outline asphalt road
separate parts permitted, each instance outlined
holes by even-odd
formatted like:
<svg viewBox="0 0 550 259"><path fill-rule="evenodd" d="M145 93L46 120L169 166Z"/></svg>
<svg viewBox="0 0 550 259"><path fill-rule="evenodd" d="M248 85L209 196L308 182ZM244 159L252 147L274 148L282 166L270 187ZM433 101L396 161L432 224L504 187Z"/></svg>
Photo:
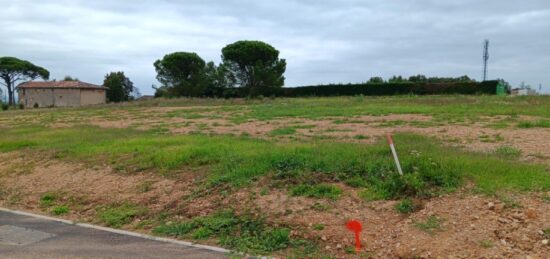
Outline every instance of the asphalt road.
<svg viewBox="0 0 550 259"><path fill-rule="evenodd" d="M0 258L133 258L227 258L225 254L200 248L136 237L94 229L54 221L16 214L9 212L0 211Z"/></svg>

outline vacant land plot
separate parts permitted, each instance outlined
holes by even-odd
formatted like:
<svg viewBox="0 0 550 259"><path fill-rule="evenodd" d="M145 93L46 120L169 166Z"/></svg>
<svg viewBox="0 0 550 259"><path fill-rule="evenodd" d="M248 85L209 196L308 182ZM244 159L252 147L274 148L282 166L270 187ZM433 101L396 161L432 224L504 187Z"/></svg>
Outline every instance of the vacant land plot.
<svg viewBox="0 0 550 259"><path fill-rule="evenodd" d="M480 257L494 255L509 257L528 255L544 258L550 256L550 172L550 97L507 98L492 96L402 96L398 97L351 97L253 100L176 99L77 109L46 109L3 112L0 116L0 201L2 206L42 212L62 217L218 245L253 254L268 254L278 256L344 257L353 255L353 236L343 227L346 221L353 218L365 222L362 254L366 257L432 257L452 255L459 257ZM397 173L387 146L382 137L393 132L405 174L401 177Z"/></svg>

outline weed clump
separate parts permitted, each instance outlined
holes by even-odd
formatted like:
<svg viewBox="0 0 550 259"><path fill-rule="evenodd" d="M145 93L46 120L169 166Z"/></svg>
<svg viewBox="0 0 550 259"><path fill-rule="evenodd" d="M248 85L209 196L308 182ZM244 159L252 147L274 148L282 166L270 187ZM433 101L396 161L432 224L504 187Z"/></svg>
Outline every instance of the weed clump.
<svg viewBox="0 0 550 259"><path fill-rule="evenodd" d="M52 209L52 213L55 215L60 215L67 214L69 212L69 208L68 207L64 205L59 205L61 206L57 206Z"/></svg>
<svg viewBox="0 0 550 259"><path fill-rule="evenodd" d="M542 119L544 120L532 121L524 121L517 124L517 127L520 128L550 128L550 120L546 120Z"/></svg>
<svg viewBox="0 0 550 259"><path fill-rule="evenodd" d="M437 231L442 229L441 224L443 220L435 215L431 215L424 221L419 222L415 222L415 226L420 229L430 234L434 234L436 230Z"/></svg>
<svg viewBox="0 0 550 259"><path fill-rule="evenodd" d="M224 246L238 251L264 254L287 248L291 245L290 230L286 228L278 228L268 227L263 220L249 215L239 216L235 215L232 211L221 211L208 216L195 218L185 222L161 225L153 229L153 232L157 234L166 235L177 237L190 237L194 239L219 238L219 243Z"/></svg>
<svg viewBox="0 0 550 259"><path fill-rule="evenodd" d="M288 135L292 135L296 133L296 128L292 127L286 127L284 128L278 128L271 131L269 133L270 136L277 136Z"/></svg>
<svg viewBox="0 0 550 259"><path fill-rule="evenodd" d="M494 153L498 156L509 159L516 158L518 158L521 154L521 150L518 149L511 146L503 145L494 150Z"/></svg>
<svg viewBox="0 0 550 259"><path fill-rule="evenodd" d="M143 208L136 205L126 203L121 205L116 205L104 207L99 208L99 213L98 211L99 219L109 227L119 228L131 222L133 219L146 213L146 208Z"/></svg>
<svg viewBox="0 0 550 259"><path fill-rule="evenodd" d="M414 202L410 199L405 199L395 204L395 207L394 207L396 211L402 214L408 214L413 212L417 210L418 208L418 206L414 204Z"/></svg>
<svg viewBox="0 0 550 259"><path fill-rule="evenodd" d="M314 198L328 198L334 200L338 199L342 195L342 191L339 187L332 185L326 184L308 185L302 184L291 188L289 193L293 196L302 196Z"/></svg>
<svg viewBox="0 0 550 259"><path fill-rule="evenodd" d="M55 193L51 192L47 192L43 194L40 199L40 205L43 207L50 207L54 205L58 197L59 196Z"/></svg>

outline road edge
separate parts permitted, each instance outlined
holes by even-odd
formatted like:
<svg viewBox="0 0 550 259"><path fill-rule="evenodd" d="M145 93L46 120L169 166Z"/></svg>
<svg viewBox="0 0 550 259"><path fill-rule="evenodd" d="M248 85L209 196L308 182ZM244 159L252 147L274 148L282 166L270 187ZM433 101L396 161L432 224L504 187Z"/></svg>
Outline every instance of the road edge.
<svg viewBox="0 0 550 259"><path fill-rule="evenodd" d="M123 230L110 228L106 227L98 226L86 223L80 223L68 220L42 215L27 212L0 207L0 211L14 214L19 215L32 217L44 220L59 222L61 223L78 226L118 234L146 239L156 241L186 246L196 248L217 252L221 253L230 254L232 251L219 247L197 244L185 241L178 240L167 238L157 237L145 234Z"/></svg>

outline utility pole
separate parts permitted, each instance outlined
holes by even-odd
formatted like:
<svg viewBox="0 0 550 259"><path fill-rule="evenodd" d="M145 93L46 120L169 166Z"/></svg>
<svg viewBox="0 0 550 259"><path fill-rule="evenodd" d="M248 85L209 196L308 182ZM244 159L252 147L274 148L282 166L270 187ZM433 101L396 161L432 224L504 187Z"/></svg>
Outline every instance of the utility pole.
<svg viewBox="0 0 550 259"><path fill-rule="evenodd" d="M489 40L485 40L484 42L483 61L483 77L482 75L483 81L485 81L487 80L488 69L489 51Z"/></svg>

